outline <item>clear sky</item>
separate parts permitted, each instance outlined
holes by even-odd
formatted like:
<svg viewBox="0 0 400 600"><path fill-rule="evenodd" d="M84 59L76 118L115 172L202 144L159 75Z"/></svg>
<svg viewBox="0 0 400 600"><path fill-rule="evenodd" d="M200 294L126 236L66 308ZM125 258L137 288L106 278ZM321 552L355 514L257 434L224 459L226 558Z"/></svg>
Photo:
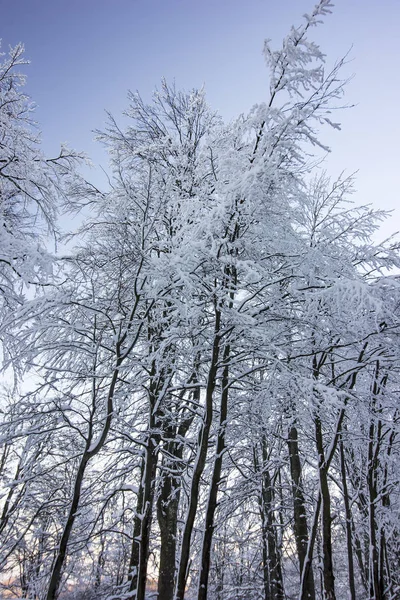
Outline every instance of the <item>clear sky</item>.
<svg viewBox="0 0 400 600"><path fill-rule="evenodd" d="M0 0L0 34L3 50L22 40L32 64L25 69L28 76L27 89L38 106L36 115L43 133L44 150L48 153L56 153L60 142L67 142L76 149L86 151L94 162L106 166L107 158L93 138L93 130L105 126L105 108L117 116L126 106L127 89L138 90L146 100L163 76L185 90L205 84L209 104L228 118L247 111L254 103L264 101L268 87L268 74L262 58L263 40L270 37L277 46L292 24L299 24L303 13L312 11L314 2L309 0ZM320 138L334 150L326 164L333 177L345 169L348 174L358 169L356 203L372 203L379 208L394 209L399 203L400 74L400 0L337 0L333 12L313 34L330 63L341 57L352 47L345 75L356 74L348 87L346 101L357 106L340 114L342 133L326 130ZM384 233L400 229L400 210L396 210Z"/></svg>

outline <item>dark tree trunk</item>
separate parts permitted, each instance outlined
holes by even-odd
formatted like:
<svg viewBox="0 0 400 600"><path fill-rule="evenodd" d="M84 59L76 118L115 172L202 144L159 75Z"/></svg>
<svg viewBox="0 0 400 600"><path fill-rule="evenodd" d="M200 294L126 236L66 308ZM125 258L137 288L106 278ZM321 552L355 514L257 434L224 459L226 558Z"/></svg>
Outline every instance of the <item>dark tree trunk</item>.
<svg viewBox="0 0 400 600"><path fill-rule="evenodd" d="M264 594L264 600L283 600L285 596L284 592L280 549L278 548L276 523L274 515L274 488L269 470L266 439L263 437L261 444L262 448L261 451L262 457L261 468L256 446L253 449L253 455L255 472L260 474L261 478L261 491L258 497L262 529L262 538Z"/></svg>
<svg viewBox="0 0 400 600"><path fill-rule="evenodd" d="M206 513L201 560L198 595L198 600L207 600L208 584L211 556L211 551L214 528L214 518L217 505L217 499L218 491L221 479L223 455L225 448L225 438L228 404L228 398L229 368L228 364L230 352L230 347L228 343L224 348L223 359L224 366L221 385L222 385L220 407L220 416L216 447L216 452L210 486L209 496Z"/></svg>
<svg viewBox="0 0 400 600"><path fill-rule="evenodd" d="M157 465L160 440L160 433L157 431L159 411L159 391L163 388L164 378L161 374L157 382L155 380L157 371L157 367L154 361L152 366L149 393L149 418L147 442L145 449L144 462L143 487L143 497L141 519L140 538L137 577L136 593L135 600L145 600L146 585L150 543L150 539L153 511ZM132 578L130 588L130 592L134 591Z"/></svg>
<svg viewBox="0 0 400 600"><path fill-rule="evenodd" d="M263 458L262 501L262 510L265 516L264 520L264 524L266 532L266 536L268 553L268 564L270 591L270 600L284 600L285 595L284 592L282 571L281 556L278 548L276 530L276 524L274 516L273 503L273 487L270 474L268 468L268 461L266 441L264 438L262 446Z"/></svg>
<svg viewBox="0 0 400 600"><path fill-rule="evenodd" d="M160 539L161 543L158 588L158 597L167 600L173 600L175 580L176 556L176 540L178 516L179 495L180 495L179 481L171 477L165 477L157 502L157 513L160 530Z"/></svg>
<svg viewBox="0 0 400 600"><path fill-rule="evenodd" d="M330 532L331 519L330 514L330 505L329 488L327 487L327 474L336 450L340 435L342 425L345 413L344 406L339 412L336 424L335 433L329 448L329 453L325 460L324 458L322 478L325 477L326 483L321 486L321 470L319 467L320 479L320 490L318 494L317 501L314 509L313 522L304 562L304 567L302 572L299 598L302 600L307 600L308 596L307 583L312 563L313 552L318 530L318 524L321 508L323 501L323 493L325 496L325 517L329 525L329 531L325 528L325 535L329 541ZM329 559L324 563L323 580L325 583L325 571L328 575L329 565ZM321 454L318 450L319 458L319 462L323 456L323 448ZM325 547L329 556L329 542ZM328 590L330 585L329 575L327 577ZM321 439L319 443L322 443L322 434ZM328 490L328 496L325 494Z"/></svg>
<svg viewBox="0 0 400 600"><path fill-rule="evenodd" d="M182 420L177 429L175 425L167 427L164 432L165 443L161 471L161 479L159 495L157 499L157 515L160 531L160 561L158 585L158 599L173 600L176 576L176 553L179 503L180 499L183 450L184 446L182 442L194 419L194 415L191 411ZM192 401L197 404L200 399L200 391L198 387L193 393ZM197 383L197 376L195 372L189 381Z"/></svg>
<svg viewBox="0 0 400 600"><path fill-rule="evenodd" d="M145 452L145 466L143 492L143 508L141 516L140 542L139 546L139 559L137 575L136 600L144 600L146 587L148 561L149 555L150 538L153 510L158 449L159 440L150 433ZM131 591L133 591L133 579L131 582Z"/></svg>
<svg viewBox="0 0 400 600"><path fill-rule="evenodd" d="M161 482L159 495L157 501L157 514L160 531L160 561L158 585L158 597L167 600L173 600L175 583L176 559L176 549L179 501L180 497L183 448L182 439L186 434L194 418L193 414L184 419L177 430L175 426L168 427L164 434L167 439L165 445L161 470ZM194 393L193 399L198 401L200 396L198 388Z"/></svg>
<svg viewBox="0 0 400 600"><path fill-rule="evenodd" d="M380 593L379 578L379 566L380 566L377 536L376 509L377 492L376 481L376 465L374 459L374 424L372 418L369 433L368 466L368 471L367 475L369 498L369 560L370 590L370 596L371 600L383 600Z"/></svg>
<svg viewBox="0 0 400 600"><path fill-rule="evenodd" d="M335 579L333 571L332 550L331 521L330 495L328 483L328 466L324 454L322 431L320 418L316 414L315 421L315 427L316 441L319 463L319 471L320 489L322 504L322 512L321 516L322 522L322 550L324 600L336 600L334 582Z"/></svg>
<svg viewBox="0 0 400 600"><path fill-rule="evenodd" d="M61 581L62 571L66 556L66 552L71 532L75 521L80 500L83 480L86 468L89 458L88 454L85 452L81 459L75 481L73 496L73 498L60 542L56 558L52 571L49 585L47 593L46 600L53 600L57 598L59 585Z"/></svg>
<svg viewBox="0 0 400 600"><path fill-rule="evenodd" d="M95 577L94 587L96 590L101 587L102 575L105 563L105 540L103 535L100 535L100 545L98 557L96 566Z"/></svg>
<svg viewBox="0 0 400 600"><path fill-rule="evenodd" d="M128 573L129 591L136 590L137 582L139 559L140 536L141 524L141 516L143 509L143 500L144 488L143 486L144 480L145 460L142 458L140 470L140 480L137 498L136 513L134 519L133 536L129 566Z"/></svg>
<svg viewBox="0 0 400 600"><path fill-rule="evenodd" d="M188 510L182 537L180 556L175 595L175 600L184 600L188 566L189 562L191 537L199 499L199 494L200 480L205 467L213 410L213 396L216 384L217 370L220 352L220 333L221 315L219 310L215 307L215 319L213 347L206 388L205 411L199 435L199 441L197 454L193 470Z"/></svg>
<svg viewBox="0 0 400 600"><path fill-rule="evenodd" d="M315 505L312 525L306 555L304 561L304 567L301 576L299 598L301 600L308 600L309 596L309 590L308 585L310 573L312 566L314 547L317 538L319 518L321 507L321 495L319 492L317 499L316 505Z"/></svg>
<svg viewBox="0 0 400 600"><path fill-rule="evenodd" d="M269 568L268 559L269 555L268 550L268 537L266 521L266 516L262 506L261 509L261 513L262 535L262 546L263 568L264 600L271 600L271 586L269 572Z"/></svg>
<svg viewBox="0 0 400 600"><path fill-rule="evenodd" d="M341 438L340 443L341 473L342 487L345 511L346 527L347 552L348 564L348 572L349 584L350 600L356 600L354 569L353 547L351 523L352 523L352 519L349 496L348 492L345 457L343 440Z"/></svg>
<svg viewBox="0 0 400 600"><path fill-rule="evenodd" d="M367 479L369 499L369 560L370 594L371 600L384 600L384 577L382 556L380 556L381 546L380 540L378 540L378 526L376 516L378 493L378 472L380 464L379 457L382 435L382 424L381 419L377 418L380 411L377 405L378 399L386 385L387 379L387 374L380 378L380 364L377 360L372 389L371 410L369 431L368 452L368 462Z"/></svg>
<svg viewBox="0 0 400 600"><path fill-rule="evenodd" d="M308 533L306 514L305 502L302 483L301 466L298 444L298 434L296 426L292 425L289 430L288 439L289 458L292 487L294 514L294 532L299 565L300 574L305 574L305 578L303 584L304 591L302 600L315 600L315 591L313 571L311 564L307 566L307 570L305 572L308 543L309 538Z"/></svg>
<svg viewBox="0 0 400 600"><path fill-rule="evenodd" d="M385 528L381 527L381 548L380 552L381 560L381 580L380 578L381 586L381 593L384 598L384 590L386 586L388 598L393 598L393 583L392 576L388 554L388 549L386 541ZM387 489L388 469L388 465L386 461L383 477L382 488L386 490L382 498L382 505L386 510L390 505L390 495ZM389 460L393 449L393 445L397 434L392 430L389 439L387 451L387 458ZM384 573L386 573L386 584L385 586Z"/></svg>

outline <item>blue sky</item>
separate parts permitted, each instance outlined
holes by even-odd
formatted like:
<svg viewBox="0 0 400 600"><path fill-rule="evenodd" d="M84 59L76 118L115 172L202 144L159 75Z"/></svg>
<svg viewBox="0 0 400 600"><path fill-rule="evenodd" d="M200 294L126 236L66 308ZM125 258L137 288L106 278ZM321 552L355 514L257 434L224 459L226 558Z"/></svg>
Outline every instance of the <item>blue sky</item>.
<svg viewBox="0 0 400 600"><path fill-rule="evenodd" d="M20 41L24 42L31 65L25 69L28 76L27 89L38 106L36 116L42 130L44 148L47 153L56 154L60 142L67 142L76 149L86 151L94 162L106 166L107 158L93 138L93 130L105 126L105 108L117 116L126 106L126 90L139 90L146 99L163 76L185 90L205 84L209 104L229 119L266 98L269 77L262 58L263 41L267 37L278 45L292 24L299 24L303 13L312 11L313 3L308 0L101 0L0 0L2 50ZM338 0L324 25L314 30L313 37L327 55L329 65L352 48L345 75L356 74L348 87L346 101L357 106L340 114L342 133L326 130L320 137L334 150L327 161L327 169L334 176L344 170L349 173L358 170L356 203L371 203L380 208L393 209L398 205L398 191L400 120L399 102L400 88L400 1L394 0ZM400 210L384 228L385 234L400 228Z"/></svg>

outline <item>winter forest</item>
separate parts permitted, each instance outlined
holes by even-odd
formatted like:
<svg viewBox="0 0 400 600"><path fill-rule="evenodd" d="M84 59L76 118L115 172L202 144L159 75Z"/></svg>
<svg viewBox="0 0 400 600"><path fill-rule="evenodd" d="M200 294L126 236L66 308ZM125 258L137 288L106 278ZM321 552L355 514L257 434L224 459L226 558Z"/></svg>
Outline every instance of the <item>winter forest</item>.
<svg viewBox="0 0 400 600"><path fill-rule="evenodd" d="M41 150L30 99L24 91L26 61L22 44L2 55L0 69L0 195L3 226L0 235L0 326L3 369L0 406L0 597L45 600L391 600L400 599L400 361L400 243L394 237L378 244L377 232L387 213L352 203L353 177L330 178L320 157L325 152L324 131L337 125L344 104L343 60L328 70L322 50L312 40L313 32L331 12L331 0L321 0L299 26L292 27L277 50L266 40L263 51L269 72L270 93L247 114L227 123L208 106L203 88L185 92L163 80L150 103L131 92L124 118L109 114L108 125L95 133L109 153L108 185L101 189L81 174L85 156L63 145L58 156L47 158ZM60 225L71 214L78 225L68 238L60 236Z"/></svg>

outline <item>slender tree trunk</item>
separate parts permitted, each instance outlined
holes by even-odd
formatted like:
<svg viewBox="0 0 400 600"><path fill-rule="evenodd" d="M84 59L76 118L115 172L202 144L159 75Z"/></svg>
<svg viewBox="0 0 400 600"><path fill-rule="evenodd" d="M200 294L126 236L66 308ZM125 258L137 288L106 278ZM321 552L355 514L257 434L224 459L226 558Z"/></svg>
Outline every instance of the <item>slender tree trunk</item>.
<svg viewBox="0 0 400 600"><path fill-rule="evenodd" d="M62 571L65 559L69 539L76 517L81 495L82 485L86 468L89 458L88 454L85 452L81 459L75 481L73 497L68 516L64 528L56 558L53 568L47 593L46 600L53 600L57 598L58 590L61 581Z"/></svg>
<svg viewBox="0 0 400 600"><path fill-rule="evenodd" d="M167 600L173 600L175 580L176 556L176 540L178 517L178 511L180 491L179 487L180 483L177 479L167 476L163 482L157 502L157 513L160 532L160 540L161 544L159 573L158 584L158 597ZM170 464L169 468L177 468Z"/></svg>
<svg viewBox="0 0 400 600"><path fill-rule="evenodd" d="M315 421L316 444L319 460L319 470L320 490L322 502L322 512L321 516L322 522L322 548L323 570L324 600L336 600L334 584L334 579L332 555L331 519L330 500L330 495L328 483L328 466L325 459L323 445L322 428L320 418L316 414Z"/></svg>
<svg viewBox="0 0 400 600"><path fill-rule="evenodd" d="M184 598L190 552L190 542L199 499L199 494L200 480L205 467L212 417L213 407L212 409L213 397L216 384L217 370L220 352L220 333L221 315L219 310L215 306L215 319L213 347L206 389L205 410L203 421L199 435L199 442L197 454L193 470L188 510L182 538L175 595L175 600L183 600Z"/></svg>
<svg viewBox="0 0 400 600"><path fill-rule="evenodd" d="M228 404L228 399L229 367L228 363L230 354L230 347L228 343L224 348L223 359L224 367L222 377L222 383L219 426L217 437L216 452L210 486L209 498L206 511L205 526L203 541L198 592L198 600L207 600L208 584L210 565L212 540L214 529L214 518L217 505L217 499L218 491L221 479L223 455L225 448L225 438Z"/></svg>
<svg viewBox="0 0 400 600"><path fill-rule="evenodd" d="M379 396L386 385L387 379L387 374L380 378L380 364L377 360L372 389L371 409L368 446L368 462L367 479L369 499L369 564L370 586L370 596L371 600L384 600L384 593L383 572L380 570L383 565L380 555L380 542L378 539L378 526L376 518L378 491L378 480L379 456L382 432L382 423L380 419L375 427L375 420L377 416L377 409L376 405Z"/></svg>
<svg viewBox="0 0 400 600"><path fill-rule="evenodd" d="M292 424L289 429L288 438L289 459L292 484L292 488L294 515L294 532L299 565L300 574L304 574L303 591L302 600L315 600L315 593L314 578L311 563L306 567L307 550L309 541L306 514L305 502L303 490L301 471L301 465L298 444L298 434L296 426Z"/></svg>
<svg viewBox="0 0 400 600"><path fill-rule="evenodd" d="M375 451L375 428L372 415L369 431L368 458L368 471L367 476L369 500L369 514L368 518L369 526L369 564L370 586L370 600L383 600L380 593L379 576L379 567L380 565L377 535L376 510L377 492L376 478L377 476L376 472Z"/></svg>
<svg viewBox="0 0 400 600"><path fill-rule="evenodd" d="M380 552L381 560L381 569L380 567L381 576L380 580L381 584L381 593L384 597L384 590L386 586L388 598L393 598L393 583L391 570L388 555L388 551L384 526L381 528L381 548ZM382 506L386 509L391 505L390 496L387 490L388 468L388 463L386 462L384 470L382 486L385 491L382 498ZM395 431L393 429L389 438L387 453L387 459L389 459L391 455L396 435ZM386 585L385 587L384 574L386 571ZM394 419L395 421L396 412Z"/></svg>
<svg viewBox="0 0 400 600"><path fill-rule="evenodd" d="M370 585L370 600L382 600L380 592L379 579L379 552L377 538L376 507L377 494L376 483L376 475L374 461L374 424L372 420L371 421L369 432L368 467L368 471L367 478L368 482L369 504L369 563Z"/></svg>
<svg viewBox="0 0 400 600"><path fill-rule="evenodd" d="M21 491L25 488L25 484L22 489L17 496L17 498L13 497L17 489L15 486L11 486L7 494L0 517L0 535L6 527L13 510L18 504L21 497L23 497L23 491ZM20 458L15 471L14 478L15 482L19 480L21 472L24 468L23 464L23 460L24 459Z"/></svg>
<svg viewBox="0 0 400 600"><path fill-rule="evenodd" d="M364 588L366 594L368 594L368 582L369 578L368 567L368 562L366 565L364 558L364 553L361 542L358 536L354 522L353 518L351 518L351 525L352 537L354 541L354 548L357 561L362 584Z"/></svg>
<svg viewBox="0 0 400 600"><path fill-rule="evenodd" d="M150 538L153 510L158 450L158 445L159 441L150 433L145 453L145 466L143 492L143 508L141 516L140 545L139 543L139 558L136 593L136 600L144 600L146 587L148 561L149 555ZM133 580L131 580L131 587L132 589Z"/></svg>
<svg viewBox="0 0 400 600"><path fill-rule="evenodd" d="M262 497L262 508L265 515L265 520L268 554L268 564L270 588L270 596L271 600L284 600L285 595L284 592L282 571L281 558L277 543L276 526L273 507L273 488L268 466L267 445L264 437L262 442L263 464Z"/></svg>
<svg viewBox="0 0 400 600"><path fill-rule="evenodd" d="M161 471L161 483L159 495L157 501L157 515L160 531L160 561L158 585L158 597L167 600L173 600L175 582L177 533L181 478L181 465L183 453L183 446L180 440L184 434L181 426L178 431L179 439L176 439L177 433L175 428L170 427L165 433L168 438L165 449ZM193 420L192 416L189 421Z"/></svg>
<svg viewBox="0 0 400 600"><path fill-rule="evenodd" d="M299 600L308 600L309 596L309 592L308 583L312 566L312 562L315 542L317 537L319 518L321 507L321 493L319 493L317 499L316 505L315 505L312 525L309 539L306 554L304 558L304 566L301 574L301 578L299 594Z"/></svg>
<svg viewBox="0 0 400 600"><path fill-rule="evenodd" d="M299 595L299 600L307 600L309 596L307 594L309 593L307 584L312 564L313 552L318 530L318 525L322 502L322 491L320 488L318 495L316 504L314 509L313 522L307 547L304 559L304 567L301 576L301 581ZM332 460L336 451L337 446L345 413L345 408L343 407L339 412L336 424L334 435L330 445L328 454L325 460L324 468L327 473ZM330 516L329 518L329 525L330 523Z"/></svg>
<svg viewBox="0 0 400 600"><path fill-rule="evenodd" d="M356 463L354 453L351 448L343 450L349 452L349 460L347 461L348 475L353 490L359 490L355 498L355 503L361 515L366 522L368 522L368 503L363 493L360 489L361 485L361 476L358 470L353 469L353 467ZM357 559L362 584L366 594L369 593L368 551L366 553L356 528L352 514L350 516L351 531L355 555Z"/></svg>
<svg viewBox="0 0 400 600"><path fill-rule="evenodd" d="M262 505L260 508L261 517L262 533L262 545L263 567L263 573L264 595L264 600L271 600L271 586L269 570L269 564L268 541L268 534L267 529L266 516L265 511Z"/></svg>
<svg viewBox="0 0 400 600"><path fill-rule="evenodd" d="M161 477L160 489L157 501L157 515L160 532L160 560L158 584L158 597L167 600L173 600L176 576L176 553L179 503L180 499L182 470L183 445L182 440L186 435L194 419L194 413L190 412L182 418L177 429L175 423L176 417L172 415L172 423L164 429L164 450L161 468ZM198 386L192 393L192 403L198 404L200 399L200 390ZM195 369L188 382L198 383L197 375L198 361L196 361ZM180 399L183 399L183 393Z"/></svg>
<svg viewBox="0 0 400 600"><path fill-rule="evenodd" d="M144 481L145 459L142 457L140 469L140 480L138 493L137 497L136 512L134 519L133 536L131 550L128 573L129 591L136 590L137 582L139 559L140 536L141 524L141 517L143 510Z"/></svg>
<svg viewBox="0 0 400 600"><path fill-rule="evenodd" d="M220 552L218 555L218 559L215 564L215 577L216 581L215 594L215 600L223 600L224 592L224 585L226 562L226 531L224 531L222 546L222 556Z"/></svg>
<svg viewBox="0 0 400 600"><path fill-rule="evenodd" d="M263 547L263 556L264 600L283 600L285 596L283 585L281 558L277 543L276 526L274 515L273 499L273 487L268 465L268 458L267 445L264 436L262 442L262 469L260 470L256 447L254 450L254 466L256 472L261 472L261 492L258 499L261 519Z"/></svg>
<svg viewBox="0 0 400 600"><path fill-rule="evenodd" d="M156 476L158 456L160 440L160 432L156 433L156 429L158 424L158 411L157 407L159 402L158 392L164 382L163 376L157 383L153 380L156 376L157 370L156 363L152 364L151 377L149 393L149 418L148 437L145 450L143 482L143 500L141 518L138 570L136 592L135 600L145 600L145 596L150 542L151 525L152 523ZM131 580L131 587L130 591L133 592L133 580Z"/></svg>
<svg viewBox="0 0 400 600"><path fill-rule="evenodd" d="M100 546L97 561L95 574L95 578L94 587L96 590L100 588L105 562L105 541L103 535L100 535Z"/></svg>
<svg viewBox="0 0 400 600"><path fill-rule="evenodd" d="M229 364L231 349L229 342L226 342L223 353L223 368L221 382L220 409L220 415L216 446L216 452L210 486L209 497L206 511L205 526L203 538L202 552L200 570L198 593L198 600L207 600L208 585L211 557L212 540L215 526L214 523L215 512L217 507L217 498L221 479L223 456L225 449L225 439L227 423L229 390ZM225 287L230 289L229 296L229 300L227 304L228 309L232 310L237 281L237 274L235 266L226 266L224 272L226 278ZM232 241L239 235L239 225L236 223L232 237ZM237 250L229 250L230 254L235 254Z"/></svg>
<svg viewBox="0 0 400 600"><path fill-rule="evenodd" d="M264 436L261 443L262 449L262 467L260 468L256 447L253 448L254 468L256 473L261 474L261 489L258 499L262 529L263 575L264 585L264 600L283 600L285 596L284 592L282 572L281 557L278 547L273 503L274 497L274 491L272 481L269 470L267 446L265 437Z"/></svg>
<svg viewBox="0 0 400 600"><path fill-rule="evenodd" d="M340 444L341 472L342 487L345 511L346 529L347 550L348 566L349 589L350 595L350 600L356 600L354 569L353 549L352 532L351 528L352 518L349 497L347 483L346 468L344 448L343 440L341 437Z"/></svg>

